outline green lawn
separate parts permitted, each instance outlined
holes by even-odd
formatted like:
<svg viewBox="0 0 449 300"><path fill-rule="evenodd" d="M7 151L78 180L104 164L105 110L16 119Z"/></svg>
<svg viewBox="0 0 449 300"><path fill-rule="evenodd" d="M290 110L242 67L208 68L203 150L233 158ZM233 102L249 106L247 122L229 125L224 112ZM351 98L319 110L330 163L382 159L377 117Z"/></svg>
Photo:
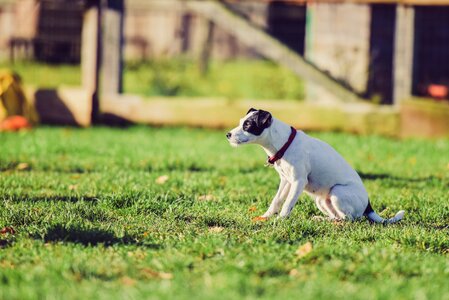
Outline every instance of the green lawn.
<svg viewBox="0 0 449 300"><path fill-rule="evenodd" d="M225 141L225 132L200 129L134 127L127 129L96 128L84 129L43 127L30 132L0 134L0 227L13 226L16 235L0 234L0 299L239 299L449 299L449 140L431 141L408 140L400 141L374 136L365 137L336 133L313 134L330 143L362 174L374 207L384 217L391 216L400 209L407 210L404 221L392 226L371 225L364 221L335 224L311 219L320 213L308 197L302 196L288 220L253 223L251 218L264 212L276 190L278 181L276 171L262 167L266 156L256 145L233 149ZM303 257L296 255L297 249L308 242L312 242L313 250Z"/></svg>
<svg viewBox="0 0 449 300"><path fill-rule="evenodd" d="M170 60L157 60L135 63L131 62L125 63L124 74L124 92L147 96L222 97L229 99L278 99L301 100L305 97L304 82L290 71L271 62L262 60L242 60L221 62L215 61L211 63L210 72L202 76L195 61L178 58ZM81 84L80 66L70 65L50 65L33 62L20 62L13 64L4 62L0 64L0 69L5 68L12 69L22 76L24 83L41 87L50 88L57 87L62 84L75 86Z"/></svg>

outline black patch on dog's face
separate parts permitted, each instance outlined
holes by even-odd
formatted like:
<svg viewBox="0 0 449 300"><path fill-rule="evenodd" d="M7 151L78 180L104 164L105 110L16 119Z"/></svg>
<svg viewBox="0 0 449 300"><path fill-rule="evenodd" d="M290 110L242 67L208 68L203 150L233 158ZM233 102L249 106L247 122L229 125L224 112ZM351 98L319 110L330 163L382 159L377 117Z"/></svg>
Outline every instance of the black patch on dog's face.
<svg viewBox="0 0 449 300"><path fill-rule="evenodd" d="M252 134L258 136L267 128L271 125L272 121L272 117L270 113L266 111L262 110L256 110L252 108L247 112L249 113L255 111L257 112L253 114L244 121L242 125L242 129L247 132Z"/></svg>
<svg viewBox="0 0 449 300"><path fill-rule="evenodd" d="M246 114L248 114L254 111L256 111L258 110L254 108L250 108Z"/></svg>

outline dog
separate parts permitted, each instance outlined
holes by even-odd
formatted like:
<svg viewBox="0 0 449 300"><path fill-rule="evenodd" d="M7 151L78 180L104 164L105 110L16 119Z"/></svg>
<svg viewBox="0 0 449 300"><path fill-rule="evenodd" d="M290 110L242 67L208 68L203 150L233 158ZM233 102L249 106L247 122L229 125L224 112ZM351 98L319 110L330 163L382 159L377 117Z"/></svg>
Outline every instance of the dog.
<svg viewBox="0 0 449 300"><path fill-rule="evenodd" d="M380 217L371 206L367 192L359 175L336 150L326 143L304 133L275 118L267 111L251 108L240 121L239 125L226 134L229 143L235 147L247 144L257 144L261 146L268 156L267 164L274 166L280 177L280 182L278 190L266 212L256 219L265 220L277 214L279 218L285 218L289 216L300 195L304 191L315 199L315 203L319 210L331 220L355 220L366 216L371 222L388 224L400 221L403 217L405 212L401 210L394 217L387 219Z"/></svg>

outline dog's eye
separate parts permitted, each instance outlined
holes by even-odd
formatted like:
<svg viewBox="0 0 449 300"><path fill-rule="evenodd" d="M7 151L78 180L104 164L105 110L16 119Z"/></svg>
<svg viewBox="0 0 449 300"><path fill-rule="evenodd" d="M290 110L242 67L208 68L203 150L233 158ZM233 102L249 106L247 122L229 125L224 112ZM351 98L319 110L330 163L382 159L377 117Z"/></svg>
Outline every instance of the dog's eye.
<svg viewBox="0 0 449 300"><path fill-rule="evenodd" d="M242 127L244 131L245 130L249 129L249 128L251 125L251 123L247 120L243 123Z"/></svg>

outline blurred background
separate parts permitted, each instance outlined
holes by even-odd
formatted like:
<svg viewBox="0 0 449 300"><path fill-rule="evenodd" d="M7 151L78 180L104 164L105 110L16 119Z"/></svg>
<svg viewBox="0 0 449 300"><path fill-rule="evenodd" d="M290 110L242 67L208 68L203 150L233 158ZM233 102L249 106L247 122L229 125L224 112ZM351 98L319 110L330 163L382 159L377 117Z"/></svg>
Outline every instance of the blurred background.
<svg viewBox="0 0 449 300"><path fill-rule="evenodd" d="M41 123L86 126L98 123L120 125L134 123L165 125L185 125L220 128L233 126L250 106L268 109L278 117L302 129L335 130L402 137L413 136L434 137L449 136L449 0L355 1L247 0L0 0L0 115L3 130L12 130ZM28 120L18 119L13 116L23 116Z"/></svg>

